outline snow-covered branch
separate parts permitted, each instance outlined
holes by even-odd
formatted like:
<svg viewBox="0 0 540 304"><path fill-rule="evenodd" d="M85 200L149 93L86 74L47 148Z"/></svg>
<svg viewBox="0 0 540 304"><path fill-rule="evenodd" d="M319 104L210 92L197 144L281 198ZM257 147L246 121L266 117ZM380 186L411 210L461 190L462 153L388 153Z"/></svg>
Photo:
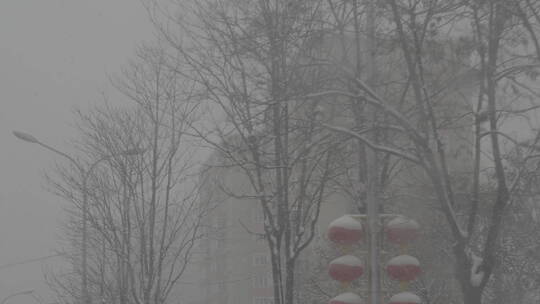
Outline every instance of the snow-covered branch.
<svg viewBox="0 0 540 304"><path fill-rule="evenodd" d="M376 144L372 142L363 136L349 129L345 128L326 124L322 124L325 128L345 134L349 135L361 141L369 147L375 150L383 152L389 153L396 156L410 161L417 164L421 164L422 163L420 159L413 155L393 148Z"/></svg>

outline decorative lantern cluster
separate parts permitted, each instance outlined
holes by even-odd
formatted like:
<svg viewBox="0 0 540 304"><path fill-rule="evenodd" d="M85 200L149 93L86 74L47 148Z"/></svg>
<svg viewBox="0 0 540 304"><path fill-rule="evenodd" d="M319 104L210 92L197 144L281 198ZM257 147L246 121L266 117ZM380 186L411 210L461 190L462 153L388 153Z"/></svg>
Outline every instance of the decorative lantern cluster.
<svg viewBox="0 0 540 304"><path fill-rule="evenodd" d="M405 254L409 243L417 238L420 226L416 221L401 216L397 216L386 224L385 229L387 240L392 243L399 245L403 254L393 258L387 263L386 270L388 274L391 278L400 282L401 293L394 295L390 300L389 304L416 304L421 302L419 297L409 292L404 292L407 287L408 282L415 280L421 273L420 263L415 257Z"/></svg>
<svg viewBox="0 0 540 304"><path fill-rule="evenodd" d="M402 292L395 295L390 299L389 304L421 304L420 298L414 294L409 292L405 292L408 282L415 280L421 273L420 263L416 258L406 254L407 245L417 237L420 227L416 221L400 216L396 216L385 225L384 230L388 241L401 247L402 254L393 258L387 263L386 270L390 278L399 281ZM328 238L343 249L347 254L337 258L330 262L328 273L335 280L341 282L343 286L347 286L353 281L361 277L365 270L362 262L359 258L349 254L351 246L359 242L363 237L363 227L360 222L349 215L345 215L331 222L328 229ZM357 294L350 292L344 292L330 300L329 304L362 304L361 298Z"/></svg>
<svg viewBox="0 0 540 304"><path fill-rule="evenodd" d="M345 252L350 251L351 246L360 241L363 236L363 228L361 223L350 216L345 215L331 222L328 229L328 238L342 248ZM341 282L343 286L347 286L353 281L361 277L364 272L364 265L360 259L352 255L348 254L337 258L330 262L328 273L335 280ZM362 300L358 295L351 292L345 292L330 300L329 304L362 304Z"/></svg>

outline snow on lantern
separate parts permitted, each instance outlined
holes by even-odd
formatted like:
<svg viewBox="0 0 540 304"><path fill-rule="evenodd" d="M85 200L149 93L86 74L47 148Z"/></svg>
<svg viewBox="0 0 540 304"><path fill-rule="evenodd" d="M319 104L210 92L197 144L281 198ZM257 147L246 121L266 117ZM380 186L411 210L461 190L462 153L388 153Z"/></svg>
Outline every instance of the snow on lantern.
<svg viewBox="0 0 540 304"><path fill-rule="evenodd" d="M362 304L363 302L360 297L356 294L349 292L345 293L343 293L333 298L329 301L329 304Z"/></svg>
<svg viewBox="0 0 540 304"><path fill-rule="evenodd" d="M389 303L390 304L419 304L421 303L421 299L416 295L412 293L408 292L402 292L391 297Z"/></svg>
<svg viewBox="0 0 540 304"><path fill-rule="evenodd" d="M360 277L364 272L364 266L361 260L354 256L350 255L345 255L334 260L330 263L328 271L329 275L335 280L342 282L350 282Z"/></svg>
<svg viewBox="0 0 540 304"><path fill-rule="evenodd" d="M391 259L388 263L386 269L389 276L396 280L401 281L411 281L415 279L421 272L420 264L418 260L412 256L406 255L401 255Z"/></svg>
<svg viewBox="0 0 540 304"><path fill-rule="evenodd" d="M328 238L332 241L339 244L344 245L351 245L361 240L362 236L362 227L361 223L350 216L345 215L330 223L328 230Z"/></svg>
<svg viewBox="0 0 540 304"><path fill-rule="evenodd" d="M407 218L403 216L398 216L388 222L385 228L386 234L389 241L396 244L405 244L413 240L418 236L418 232L420 228L419 224L415 221Z"/></svg>

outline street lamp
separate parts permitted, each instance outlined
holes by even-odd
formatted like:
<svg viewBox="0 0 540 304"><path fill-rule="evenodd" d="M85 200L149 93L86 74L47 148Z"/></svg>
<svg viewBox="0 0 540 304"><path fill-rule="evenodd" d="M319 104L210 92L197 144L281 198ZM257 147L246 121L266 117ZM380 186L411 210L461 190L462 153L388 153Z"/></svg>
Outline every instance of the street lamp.
<svg viewBox="0 0 540 304"><path fill-rule="evenodd" d="M13 131L14 136L22 140L30 143L37 144L50 151L62 156L70 161L79 171L82 181L82 188L83 200L82 209L82 220L83 224L82 231L82 250L81 254L82 262L81 260L82 274L81 287L83 299L83 304L90 304L91 300L89 296L88 289L87 272L88 274L87 263L87 246L88 230L87 226L88 208L88 195L87 182L89 177L97 165L103 161L118 155L137 155L142 154L145 150L137 149L132 149L117 153L103 156L89 165L88 169L86 169L74 158L68 154L61 151L40 141L30 134L18 131Z"/></svg>
<svg viewBox="0 0 540 304"><path fill-rule="evenodd" d="M0 303L0 304L4 304L11 298L16 297L14 296L25 295L33 294L34 290L25 290L27 291L23 291L19 292L9 295L3 299Z"/></svg>

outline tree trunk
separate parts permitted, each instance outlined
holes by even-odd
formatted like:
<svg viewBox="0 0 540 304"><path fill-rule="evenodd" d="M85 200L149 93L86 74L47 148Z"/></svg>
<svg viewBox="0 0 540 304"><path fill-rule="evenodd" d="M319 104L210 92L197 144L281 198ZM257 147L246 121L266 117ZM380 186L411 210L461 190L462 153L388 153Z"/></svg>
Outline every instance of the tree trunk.
<svg viewBox="0 0 540 304"><path fill-rule="evenodd" d="M463 294L463 304L481 304L482 297L483 291L485 287L485 282L481 282L478 286L473 286L471 279L471 273L473 265L467 253L465 243L460 244L454 250L454 254L456 257L456 271L457 279L460 284L461 290Z"/></svg>
<svg viewBox="0 0 540 304"><path fill-rule="evenodd" d="M295 261L293 260L289 260L288 262L287 260L286 276L285 289L286 287L285 294L285 299L284 304L293 304L294 302L294 279Z"/></svg>
<svg viewBox="0 0 540 304"><path fill-rule="evenodd" d="M464 304L481 304L482 293L482 289L479 287L470 286L470 284L469 283L469 288L465 289L464 294Z"/></svg>

